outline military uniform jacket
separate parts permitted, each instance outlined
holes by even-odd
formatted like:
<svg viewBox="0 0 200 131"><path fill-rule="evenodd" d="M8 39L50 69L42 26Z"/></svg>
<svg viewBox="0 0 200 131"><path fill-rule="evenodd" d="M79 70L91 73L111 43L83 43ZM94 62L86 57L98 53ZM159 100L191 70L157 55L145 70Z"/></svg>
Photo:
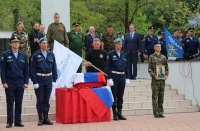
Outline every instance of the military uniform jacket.
<svg viewBox="0 0 200 131"><path fill-rule="evenodd" d="M74 30L68 33L69 43L69 49L76 53L77 55L82 56L82 52L84 37L82 32L79 32L75 33Z"/></svg>
<svg viewBox="0 0 200 131"><path fill-rule="evenodd" d="M117 36L113 33L110 35L106 32L102 34L101 38L101 42L105 43L104 44L104 50L108 51L107 52L111 51L115 49L114 42L114 41L116 37Z"/></svg>
<svg viewBox="0 0 200 131"><path fill-rule="evenodd" d="M18 79L21 78L24 80L24 84L28 84L29 77L28 72L28 64L26 54L20 51L18 53L17 59L14 55L12 51L13 50L9 50L5 52L4 52L1 58L1 76L2 84L7 83L7 79L10 78Z"/></svg>
<svg viewBox="0 0 200 131"><path fill-rule="evenodd" d="M47 37L48 43L53 43L54 41L55 40L62 44L64 44L64 46L68 46L69 42L65 27L62 23L53 23L49 25L46 37Z"/></svg>
<svg viewBox="0 0 200 131"><path fill-rule="evenodd" d="M14 31L11 36L11 37L16 36L20 38L20 45L19 50L27 54L28 53L30 53L30 47L28 43L27 44L28 38L28 37L26 33L24 32L22 32Z"/></svg>
<svg viewBox="0 0 200 131"><path fill-rule="evenodd" d="M161 54L159 55L158 55L154 53L155 54L150 55L149 60L148 71L151 77L154 78L156 75L156 65L164 65L165 67L165 76L168 76L169 72L169 70L167 60L165 56Z"/></svg>
<svg viewBox="0 0 200 131"><path fill-rule="evenodd" d="M199 42L197 37L193 37L193 39L190 39L190 37L186 37L183 41L184 45L184 49L185 53L190 53L188 54L193 55L197 53L199 48Z"/></svg>
<svg viewBox="0 0 200 131"><path fill-rule="evenodd" d="M151 37L150 35L146 35L144 38L144 42L143 49L144 47L143 51L145 55L147 52L147 50L154 50L154 47L152 43L157 40L158 40L157 36L155 35L154 35Z"/></svg>
<svg viewBox="0 0 200 131"><path fill-rule="evenodd" d="M118 55L116 51L117 50L112 50L114 51L110 51L107 56L106 67L107 71L108 79L112 79L111 72L111 71L124 72L125 72L127 80L129 77L129 73L128 75L129 71L128 73L129 66L128 66L129 64L128 57L127 53L126 53L122 51L120 53L120 58Z"/></svg>
<svg viewBox="0 0 200 131"><path fill-rule="evenodd" d="M45 74L48 73L52 73L53 78L52 81L55 82L56 82L57 78L57 69L56 64L55 57L53 53L54 52L47 51L47 55L45 60L45 58L41 51L39 50L40 51L36 51L33 55L31 59L31 78L34 84L37 84L38 83L36 77L37 79L37 73L41 73Z"/></svg>

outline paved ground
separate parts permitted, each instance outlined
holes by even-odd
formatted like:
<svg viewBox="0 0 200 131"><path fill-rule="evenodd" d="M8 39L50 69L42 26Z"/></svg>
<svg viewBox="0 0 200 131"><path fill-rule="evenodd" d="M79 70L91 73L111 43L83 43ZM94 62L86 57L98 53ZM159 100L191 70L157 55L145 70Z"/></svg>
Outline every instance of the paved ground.
<svg viewBox="0 0 200 131"><path fill-rule="evenodd" d="M30 122L26 123L24 123L26 127L12 127L11 129L7 129L5 128L5 124L0 124L0 131L200 131L200 112L196 112L198 113L192 113L172 114L165 114L166 118L155 118L152 116L132 116L126 117L129 119L125 121L113 121L109 122L93 123L73 124L63 124L55 123L55 121L53 126L44 125L38 128L37 123Z"/></svg>

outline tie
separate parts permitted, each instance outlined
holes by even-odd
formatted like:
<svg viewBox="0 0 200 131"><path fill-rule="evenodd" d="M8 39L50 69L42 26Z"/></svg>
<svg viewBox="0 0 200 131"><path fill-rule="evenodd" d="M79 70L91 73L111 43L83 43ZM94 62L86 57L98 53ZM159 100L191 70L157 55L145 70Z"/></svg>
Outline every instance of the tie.
<svg viewBox="0 0 200 131"><path fill-rule="evenodd" d="M94 34L92 34L92 38L94 39Z"/></svg>
<svg viewBox="0 0 200 131"><path fill-rule="evenodd" d="M132 32L131 35L131 41L133 37L133 36Z"/></svg>

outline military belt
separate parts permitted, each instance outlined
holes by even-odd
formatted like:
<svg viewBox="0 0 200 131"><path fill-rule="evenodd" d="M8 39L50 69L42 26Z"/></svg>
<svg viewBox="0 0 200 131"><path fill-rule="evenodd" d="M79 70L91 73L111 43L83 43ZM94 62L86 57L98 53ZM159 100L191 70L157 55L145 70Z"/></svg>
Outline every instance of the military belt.
<svg viewBox="0 0 200 131"><path fill-rule="evenodd" d="M53 74L51 73L45 73L47 74L41 73L37 73L38 76L51 76Z"/></svg>
<svg viewBox="0 0 200 131"><path fill-rule="evenodd" d="M123 75L121 74L125 74L125 72L123 72L111 71L113 73Z"/></svg>

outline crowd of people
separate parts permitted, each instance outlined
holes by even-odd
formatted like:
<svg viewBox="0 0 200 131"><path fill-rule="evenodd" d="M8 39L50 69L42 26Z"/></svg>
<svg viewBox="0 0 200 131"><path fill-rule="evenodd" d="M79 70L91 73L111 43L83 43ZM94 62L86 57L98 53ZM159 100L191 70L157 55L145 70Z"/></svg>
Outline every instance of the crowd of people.
<svg viewBox="0 0 200 131"><path fill-rule="evenodd" d="M125 34L123 39L123 33L121 32L114 33L112 25L108 25L106 31L100 36L95 33L95 29L92 25L86 31L86 35L79 30L80 23L75 21L72 25L73 29L69 32L66 31L64 24L60 22L60 15L57 13L54 14L54 22L48 26L47 33L44 32L46 26L35 21L33 28L33 31L27 35L23 30L25 25L20 21L17 25L17 31L13 32L10 42L11 49L3 53L1 60L1 77L3 85L6 91L7 103L7 128L12 127L13 121L13 104L15 100L15 126L23 127L24 126L21 121L21 109L24 89L28 87L28 83L29 75L33 82L36 96L37 96L37 102L36 106L38 114L38 125L48 124L50 125L54 124L48 119L48 112L50 107L49 102L52 86L54 86L57 78L56 63L55 57L53 52L54 44L54 39L81 57L83 53L83 47L85 47L86 56L85 58L88 62L81 63L86 67L86 72L99 72L99 70L106 73L107 84L111 86L111 90L114 98L114 102L112 108L114 120L127 120L122 114L124 89L125 89L125 85L130 84L129 79L136 80L137 78L137 67L138 57L143 57L144 59L148 59L149 65L148 71L152 79L152 99L153 113L156 118L164 117L163 114L163 103L165 80L167 79L169 71L167 61L167 52L164 32L161 33L161 37L158 41L158 37L154 33L153 25L148 28L148 34L142 39L141 35L135 31L135 25L131 24L129 26L129 33ZM199 50L199 41L194 35L194 28L188 28L186 38L182 39L182 34L180 29L175 29L173 35L185 50L185 53L189 53L191 56L197 54ZM82 64L77 71L78 73L82 72ZM159 66L157 70L157 65L164 65L163 69ZM94 66L100 69L98 70L92 67ZM28 63L29 65L29 71L28 68Z"/></svg>

